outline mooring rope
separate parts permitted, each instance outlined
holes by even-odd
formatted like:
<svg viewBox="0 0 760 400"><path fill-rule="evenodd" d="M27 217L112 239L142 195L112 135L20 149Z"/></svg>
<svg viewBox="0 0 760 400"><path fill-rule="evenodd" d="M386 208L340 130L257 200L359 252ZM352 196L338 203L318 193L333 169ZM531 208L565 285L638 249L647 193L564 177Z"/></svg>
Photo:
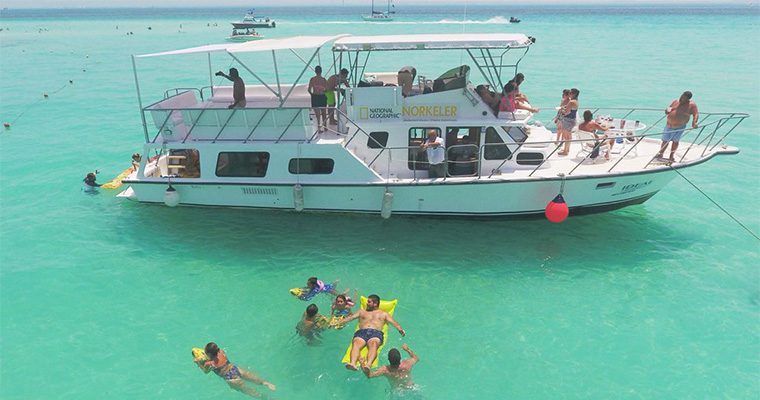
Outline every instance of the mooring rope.
<svg viewBox="0 0 760 400"><path fill-rule="evenodd" d="M706 198L732 219L740 226L745 229L748 233L754 237L755 239L760 240L760 237L751 230L736 218L708 195L692 182L671 165L670 167L680 176L686 181L690 184Z"/></svg>

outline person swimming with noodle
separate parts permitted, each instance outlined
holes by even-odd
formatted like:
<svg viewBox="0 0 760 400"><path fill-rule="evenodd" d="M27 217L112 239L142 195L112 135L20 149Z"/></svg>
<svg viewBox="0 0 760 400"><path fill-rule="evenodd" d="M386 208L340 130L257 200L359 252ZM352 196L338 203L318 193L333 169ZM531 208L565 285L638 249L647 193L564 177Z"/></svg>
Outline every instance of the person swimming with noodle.
<svg viewBox="0 0 760 400"><path fill-rule="evenodd" d="M197 359L194 361L206 374L212 371L224 379L230 388L253 397L264 398L269 398L269 397L246 385L244 381L249 381L259 385L265 386L272 391L277 390L274 385L260 378L252 372L234 365L229 361L224 352L213 341L206 345L204 351L209 360L205 361Z"/></svg>

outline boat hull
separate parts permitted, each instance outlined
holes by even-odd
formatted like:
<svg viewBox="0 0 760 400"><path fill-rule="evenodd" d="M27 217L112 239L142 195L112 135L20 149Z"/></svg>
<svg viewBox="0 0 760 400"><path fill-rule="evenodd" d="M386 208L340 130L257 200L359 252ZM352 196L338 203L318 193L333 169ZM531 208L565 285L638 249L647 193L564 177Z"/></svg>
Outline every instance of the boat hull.
<svg viewBox="0 0 760 400"><path fill-rule="evenodd" d="M561 191L563 181L557 178L513 181L457 181L441 182L417 181L411 184L388 184L387 189L393 193L392 214L448 217L493 218L542 216L546 205ZM572 178L564 180L563 195L573 215L608 211L645 202L674 178L675 172L670 168L646 173ZM220 182L183 182L173 178L172 185L180 195L180 205L197 206L219 206L291 210L295 209L294 184L272 184ZM340 184L302 185L304 211L361 213L380 214L386 185L382 184L348 185ZM162 204L167 182L156 179L149 181L127 181L134 192L132 197L141 202Z"/></svg>
<svg viewBox="0 0 760 400"><path fill-rule="evenodd" d="M389 22L393 21L396 17L376 17L368 15L362 15L362 19L365 21L382 22Z"/></svg>
<svg viewBox="0 0 760 400"><path fill-rule="evenodd" d="M273 21L266 22L262 21L260 22L232 22L233 27L237 29L260 28L275 28L277 24Z"/></svg>
<svg viewBox="0 0 760 400"><path fill-rule="evenodd" d="M256 35L237 35L233 36L230 36L224 39L227 41L234 42L246 42L251 41L260 40L264 38L264 36Z"/></svg>

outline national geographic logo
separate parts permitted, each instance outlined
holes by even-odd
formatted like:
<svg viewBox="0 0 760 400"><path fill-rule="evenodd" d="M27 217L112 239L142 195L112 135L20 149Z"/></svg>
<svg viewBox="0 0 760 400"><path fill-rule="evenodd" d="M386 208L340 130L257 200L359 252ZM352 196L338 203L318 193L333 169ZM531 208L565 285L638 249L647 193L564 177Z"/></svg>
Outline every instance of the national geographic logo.
<svg viewBox="0 0 760 400"><path fill-rule="evenodd" d="M364 120L369 119L397 119L401 118L401 113L397 112L392 108L382 107L376 107L372 108L368 107L359 107L359 118Z"/></svg>

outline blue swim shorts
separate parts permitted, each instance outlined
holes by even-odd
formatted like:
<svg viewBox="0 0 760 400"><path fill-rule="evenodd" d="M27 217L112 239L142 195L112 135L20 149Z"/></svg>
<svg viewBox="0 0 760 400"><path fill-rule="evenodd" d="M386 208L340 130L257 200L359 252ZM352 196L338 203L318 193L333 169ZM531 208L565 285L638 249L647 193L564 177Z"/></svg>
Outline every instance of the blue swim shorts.
<svg viewBox="0 0 760 400"><path fill-rule="evenodd" d="M668 127L666 126L663 132L662 139L663 142L668 142L670 141L675 142L679 142L682 135L687 125L683 125L675 128Z"/></svg>
<svg viewBox="0 0 760 400"><path fill-rule="evenodd" d="M354 337L358 337L362 339L367 342L372 338L376 338L380 339L380 344L382 344L384 340L384 336L383 332L375 329L360 329L355 332Z"/></svg>

